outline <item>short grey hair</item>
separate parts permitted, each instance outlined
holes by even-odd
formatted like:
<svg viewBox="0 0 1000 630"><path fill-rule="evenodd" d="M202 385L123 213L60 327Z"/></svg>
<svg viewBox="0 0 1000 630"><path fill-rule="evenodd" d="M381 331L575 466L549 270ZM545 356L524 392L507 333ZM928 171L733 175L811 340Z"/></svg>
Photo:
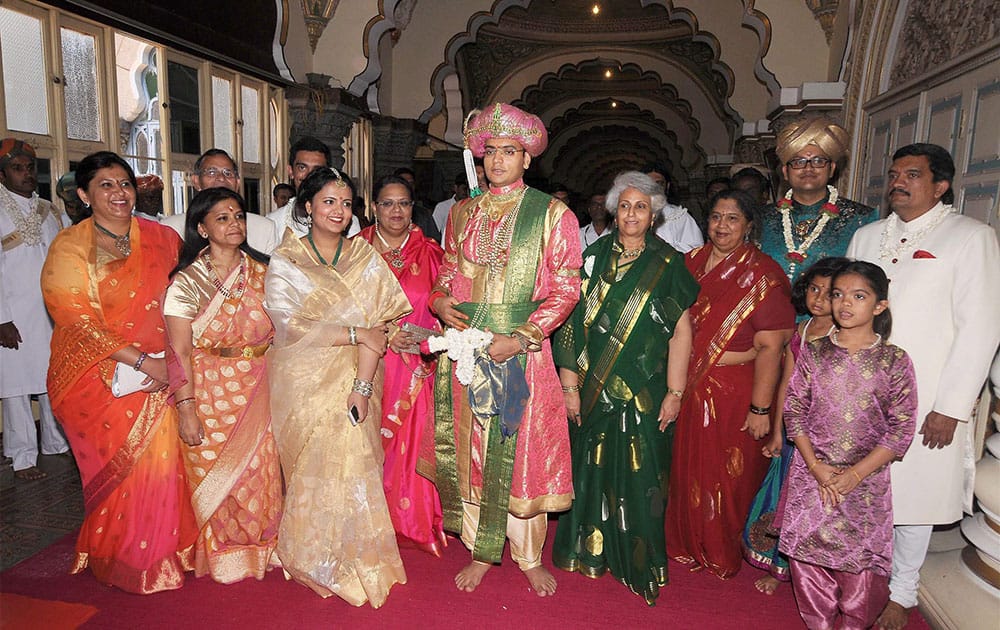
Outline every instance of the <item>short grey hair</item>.
<svg viewBox="0 0 1000 630"><path fill-rule="evenodd" d="M606 195L605 207L612 216L616 214L620 197L627 188L632 188L649 197L654 220L666 205L667 201L663 188L647 175L638 171L626 171L616 176L612 186Z"/></svg>

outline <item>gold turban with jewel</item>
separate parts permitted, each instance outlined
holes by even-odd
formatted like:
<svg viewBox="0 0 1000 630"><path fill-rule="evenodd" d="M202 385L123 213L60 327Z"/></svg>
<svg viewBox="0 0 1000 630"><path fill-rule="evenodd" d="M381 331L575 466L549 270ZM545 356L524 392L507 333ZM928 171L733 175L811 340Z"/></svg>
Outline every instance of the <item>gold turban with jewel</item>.
<svg viewBox="0 0 1000 630"><path fill-rule="evenodd" d="M782 163L786 163L798 153L810 145L817 147L833 161L838 162L847 154L849 145L849 137L846 131L840 126L828 119L819 117L805 120L787 125L776 136L776 151Z"/></svg>

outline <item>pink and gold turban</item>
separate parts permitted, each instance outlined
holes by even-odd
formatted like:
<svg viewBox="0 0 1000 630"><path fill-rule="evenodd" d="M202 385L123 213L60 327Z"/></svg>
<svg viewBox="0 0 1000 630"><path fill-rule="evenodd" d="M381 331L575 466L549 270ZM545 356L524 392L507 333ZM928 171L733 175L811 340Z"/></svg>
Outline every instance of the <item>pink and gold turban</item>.
<svg viewBox="0 0 1000 630"><path fill-rule="evenodd" d="M544 151L547 145L547 132L540 118L506 103L496 103L475 115L467 124L465 132L465 139L468 147L476 157L483 158L486 140L496 138L508 138L519 142L530 156L537 157Z"/></svg>
<svg viewBox="0 0 1000 630"><path fill-rule="evenodd" d="M816 146L832 160L837 163L847 154L850 140L846 131L831 120L824 118L813 118L785 126L776 136L776 151L782 163L786 163L798 153L810 145Z"/></svg>

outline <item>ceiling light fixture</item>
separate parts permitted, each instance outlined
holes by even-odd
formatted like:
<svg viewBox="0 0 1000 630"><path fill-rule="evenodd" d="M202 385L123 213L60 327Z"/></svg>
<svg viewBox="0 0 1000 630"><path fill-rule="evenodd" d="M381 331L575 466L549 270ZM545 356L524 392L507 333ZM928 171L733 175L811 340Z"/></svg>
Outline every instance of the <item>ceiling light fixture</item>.
<svg viewBox="0 0 1000 630"><path fill-rule="evenodd" d="M616 101L612 100L610 106L613 108L617 108L617 104L618 105Z"/></svg>
<svg viewBox="0 0 1000 630"><path fill-rule="evenodd" d="M595 3L591 9L592 14L596 16L600 13L601 9L600 5Z"/></svg>
<svg viewBox="0 0 1000 630"><path fill-rule="evenodd" d="M607 78L611 78L612 76L612 72L610 69L606 69L604 73L604 77Z"/></svg>

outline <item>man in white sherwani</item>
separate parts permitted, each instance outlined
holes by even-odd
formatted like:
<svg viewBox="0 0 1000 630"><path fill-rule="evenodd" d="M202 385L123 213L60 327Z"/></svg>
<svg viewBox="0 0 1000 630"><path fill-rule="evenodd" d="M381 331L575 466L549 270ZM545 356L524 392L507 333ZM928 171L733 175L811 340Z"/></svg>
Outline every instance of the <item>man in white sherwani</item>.
<svg viewBox="0 0 1000 630"><path fill-rule="evenodd" d="M951 182L956 168L948 151L934 144L912 144L897 150L888 174L887 191L892 214L855 232L846 256L879 264L890 278L889 301L893 322L890 341L906 350L913 362L917 379L919 406L916 424L918 431L904 459L891 465L894 519L894 550L889 602L876 623L887 630L905 627L910 609L916 606L920 572L934 525L960 521L965 503L964 479L972 464L972 430L969 421L1000 339L1000 250L994 230L980 221L958 214L952 206Z"/></svg>
<svg viewBox="0 0 1000 630"><path fill-rule="evenodd" d="M40 286L41 269L49 247L59 230L70 222L49 202L40 198L35 191L37 180L35 152L31 146L12 137L0 141L0 235L3 244L0 253L0 395L3 417L3 454L12 459L16 479L36 480L47 475L37 467L39 444L30 398L37 393L41 416L41 449L44 454L66 453L69 446L54 418L47 394L46 377L48 368L52 327L43 302Z"/></svg>

